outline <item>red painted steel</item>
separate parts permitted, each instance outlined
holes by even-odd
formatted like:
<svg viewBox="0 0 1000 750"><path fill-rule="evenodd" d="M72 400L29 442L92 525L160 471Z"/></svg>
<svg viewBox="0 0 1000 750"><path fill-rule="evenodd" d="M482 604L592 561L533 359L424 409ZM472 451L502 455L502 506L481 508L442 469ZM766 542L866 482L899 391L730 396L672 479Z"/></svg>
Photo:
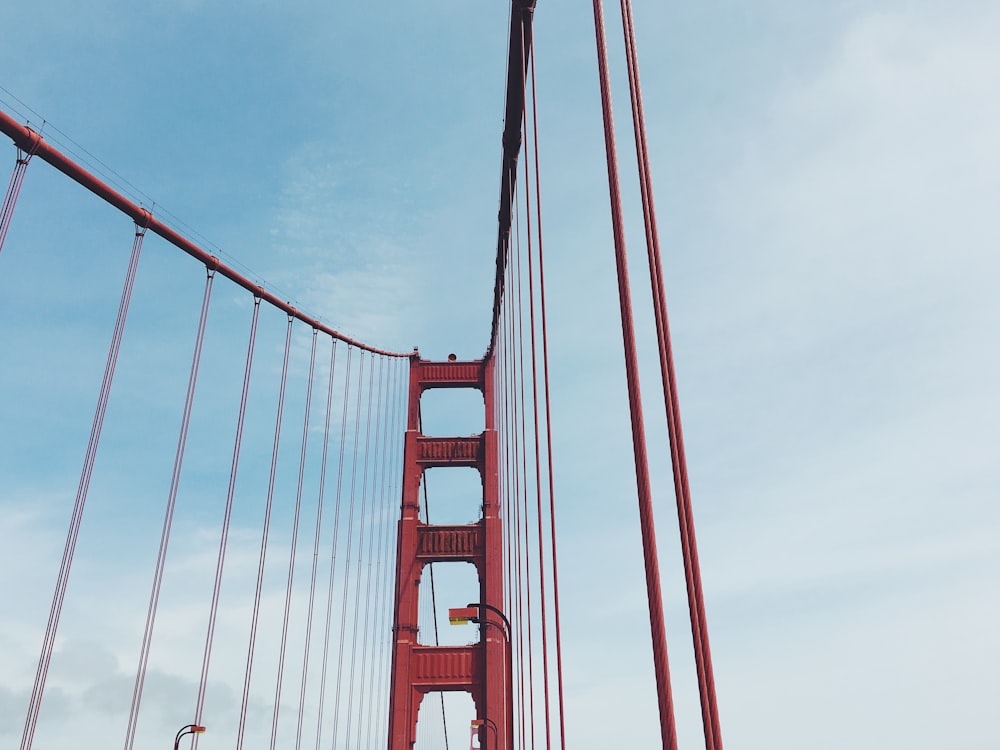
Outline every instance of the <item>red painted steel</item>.
<svg viewBox="0 0 1000 750"><path fill-rule="evenodd" d="M44 141L36 131L19 123L4 112L0 111L0 131L10 137L16 146L24 150L34 149L33 153L113 206L133 219L138 226L148 229L226 278L237 284L269 304L283 311L292 317L332 337L372 353L395 357L406 357L410 354L382 350L352 339L300 311L253 282L166 225L154 218L149 210L129 200L78 164Z"/></svg>
<svg viewBox="0 0 1000 750"><path fill-rule="evenodd" d="M652 503L639 379L634 327L629 284L615 141L602 2L593 0L593 8L600 79L609 185L627 380L633 438L633 446L646 577L647 594L663 748L676 750L677 742L670 678Z"/></svg>
<svg viewBox="0 0 1000 750"><path fill-rule="evenodd" d="M696 541L690 489L688 480L678 396L666 302L665 290L649 159L631 0L620 0L632 107L633 122L645 228L652 297L654 306L663 393L669 437L678 517L692 635L702 710L704 736L707 750L722 750L722 739Z"/></svg>
<svg viewBox="0 0 1000 750"><path fill-rule="evenodd" d="M478 717L496 727L495 748L512 749L512 682L507 635L501 628L481 627L479 643L463 647L424 646L418 643L419 584L425 563L444 561L466 561L475 565L480 579L480 602L500 612L503 605L503 531L499 503L497 434L494 423L493 369L489 361L459 362L425 362L415 353L411 358L407 433L405 439L401 513L397 543L397 565L394 610L392 671L390 693L388 750L411 750L415 742L417 718L422 699L429 692L464 690L472 695ZM472 466L481 473L483 517L473 525L434 526L419 521L419 491L424 469L435 466ZM483 434L472 438L428 437L419 433L420 396L428 388L476 388L483 393L486 418Z"/></svg>

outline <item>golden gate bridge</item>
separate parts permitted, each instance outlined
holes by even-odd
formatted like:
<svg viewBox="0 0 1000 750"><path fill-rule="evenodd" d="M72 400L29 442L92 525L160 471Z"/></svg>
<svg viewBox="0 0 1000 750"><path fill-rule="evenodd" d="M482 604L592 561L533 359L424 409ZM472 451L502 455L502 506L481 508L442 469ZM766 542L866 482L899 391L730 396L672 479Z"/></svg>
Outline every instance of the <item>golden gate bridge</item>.
<svg viewBox="0 0 1000 750"><path fill-rule="evenodd" d="M39 625L39 656L21 731L20 750L44 744L48 682L66 596L72 591L74 559L98 461L115 461L101 447L145 242L153 235L190 256L203 271L203 283L158 547L127 708L124 750L149 743L141 728L155 698L145 688L161 628L175 513L183 498L206 341L219 285L235 285L243 300L245 348L236 363L243 373L228 442L199 448L197 471L212 463L226 487L214 538L215 562L210 591L197 608L204 627L200 666L186 724L173 739L198 745L206 728L237 747L316 746L414 748L419 717L433 710L431 693L469 693L476 712L465 736L474 748L566 747L556 510L573 506L554 483L543 221L532 26L535 1L515 0L511 3L491 330L481 359L430 361L413 352L392 352L350 337L291 304L217 257L46 141L44 133L0 111L0 127L16 148L15 164L0 215L0 265L17 247L3 247L29 166L43 161L133 220L130 252L47 620ZM662 403L669 444L704 744L710 750L722 750L722 740L679 410L630 0L620 3L660 379L651 390ZM642 400L602 3L593 3L612 223L640 525L661 746L679 747L655 531L649 462L666 458L650 455ZM248 631L240 667L242 688L229 722L213 722L211 690L219 665L216 631L230 558L230 532L247 472L244 444L260 368L277 370L271 429L250 428L269 437L270 451L255 450L250 470L264 491L256 561L240 558L255 575L239 604ZM441 645L421 628L420 608L433 594L434 569L460 563L473 566L479 583L475 602L448 603L452 622L479 624L478 640L464 646ZM424 434L423 396L434 391L478 393L482 404L482 432L469 435ZM465 499L479 514L472 523L436 523L427 495L431 470L473 471L479 480L476 495ZM257 347L264 316L283 319L282 346ZM255 700L262 658L276 658L268 706ZM282 596L268 596L267 581L277 565L285 582ZM296 386L298 415L288 414L286 398ZM308 579L308 593L295 588Z"/></svg>

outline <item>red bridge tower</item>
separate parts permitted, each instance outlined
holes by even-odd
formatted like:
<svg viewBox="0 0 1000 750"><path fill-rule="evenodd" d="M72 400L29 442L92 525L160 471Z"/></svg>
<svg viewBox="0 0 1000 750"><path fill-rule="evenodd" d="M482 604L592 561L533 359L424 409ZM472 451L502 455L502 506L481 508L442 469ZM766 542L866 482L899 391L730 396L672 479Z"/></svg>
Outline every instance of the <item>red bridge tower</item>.
<svg viewBox="0 0 1000 750"><path fill-rule="evenodd" d="M405 440L401 512L398 536L388 750L413 750L418 713L424 694L441 691L466 691L472 695L478 719L484 722L483 747L510 749L513 745L510 637L503 615L503 538L499 503L497 434L494 425L493 371L490 360L431 362L411 357L407 430ZM480 582L480 642L466 646L430 646L418 644L418 588L423 568L428 562L461 561L475 564ZM435 467L469 467L478 469L482 483L482 516L478 522L466 525L429 525L419 520L419 491L424 470ZM420 399L423 391L436 388L476 388L484 394L485 428L481 435L465 437L425 436L419 430Z"/></svg>

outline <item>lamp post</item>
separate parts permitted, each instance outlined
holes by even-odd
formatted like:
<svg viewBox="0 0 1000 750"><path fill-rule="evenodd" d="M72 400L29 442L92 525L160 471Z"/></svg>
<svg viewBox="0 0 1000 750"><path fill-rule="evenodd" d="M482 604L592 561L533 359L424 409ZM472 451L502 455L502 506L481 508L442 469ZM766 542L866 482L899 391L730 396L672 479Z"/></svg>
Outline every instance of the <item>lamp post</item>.
<svg viewBox="0 0 1000 750"><path fill-rule="evenodd" d="M482 732L483 727L487 726L493 730L496 744L499 744L497 725L492 719L485 717L482 719L476 719L471 722L472 728L476 730L482 742L481 747L485 748L485 736Z"/></svg>
<svg viewBox="0 0 1000 750"><path fill-rule="evenodd" d="M177 734L174 741L173 750L178 750L180 741L182 737L188 734L200 734L206 732L206 727L201 725L193 724L189 724L180 729Z"/></svg>
<svg viewBox="0 0 1000 750"><path fill-rule="evenodd" d="M487 603L469 603L466 608L449 609L449 620L452 625L472 622L483 625L491 625L498 628L503 632L506 643L507 661L507 673L505 702L507 707L507 730L508 738L512 739L513 723L513 690L512 681L513 673L512 668L513 662L512 658L511 625L506 615L498 608ZM483 616L483 609L492 612L501 618L505 627L501 628L496 623ZM483 720L492 725L498 746L499 740L496 724L492 719L486 716Z"/></svg>
<svg viewBox="0 0 1000 750"><path fill-rule="evenodd" d="M485 603L471 603L466 606L472 608L486 609L498 615L502 620L506 629L505 633L507 640L509 646L510 643L511 625L506 615L498 608L492 605ZM488 624L490 622L480 616L471 620L478 623L481 622Z"/></svg>

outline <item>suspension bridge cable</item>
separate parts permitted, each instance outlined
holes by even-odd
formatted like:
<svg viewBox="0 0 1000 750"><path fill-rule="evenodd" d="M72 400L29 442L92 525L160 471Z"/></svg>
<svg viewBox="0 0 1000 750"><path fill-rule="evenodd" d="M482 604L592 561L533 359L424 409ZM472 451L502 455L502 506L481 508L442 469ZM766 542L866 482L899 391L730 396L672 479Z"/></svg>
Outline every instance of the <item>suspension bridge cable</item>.
<svg viewBox="0 0 1000 750"><path fill-rule="evenodd" d="M549 665L548 652L548 628L543 521L538 393L537 354L533 260L533 244L530 161L527 156L531 141L527 125L527 106L522 115L526 141L524 166L525 176L524 182L529 315L529 345L531 368L534 470L538 550L540 627L542 643L542 662L544 715L546 750L551 749Z"/></svg>
<svg viewBox="0 0 1000 750"><path fill-rule="evenodd" d="M550 545L552 569L554 623L557 666L556 670L559 724L560 730L560 745L562 750L566 748L564 705L563 672L559 595L555 497L553 469L553 457L551 407L551 393L549 385L549 365L547 339L547 325L541 201L538 127L535 62L534 52L530 60L532 141L530 145L534 155L534 170L540 314L543 375L543 390L545 409L545 428L550 526Z"/></svg>
<svg viewBox="0 0 1000 750"><path fill-rule="evenodd" d="M359 516L359 538L356 567L356 581L354 611L354 619L352 628L351 661L348 680L349 684L345 734L345 743L350 748L353 701L355 686L355 672L357 649L357 636L360 602L362 561L365 553L364 543L366 518L365 513L367 506L368 472L371 444L371 430L374 375L374 356L369 375L367 411L365 423L365 438L362 477L361 510Z"/></svg>
<svg viewBox="0 0 1000 750"><path fill-rule="evenodd" d="M20 746L22 750L31 750L51 658L80 528L113 381L146 229L137 223L133 243L99 393L61 561L28 707Z"/></svg>
<svg viewBox="0 0 1000 750"><path fill-rule="evenodd" d="M722 741L708 636L707 619L704 606L690 492L687 473L665 295L665 288L656 218L642 100L634 22L630 0L621 0L620 4L629 78L630 93L651 286L654 308L661 376L669 437L682 551L706 745L707 750L722 750Z"/></svg>
<svg viewBox="0 0 1000 750"><path fill-rule="evenodd" d="M515 343L517 347L517 355L515 361L516 403L519 404L518 412L520 467L521 471L520 478L524 546L523 551L525 566L524 575L526 595L528 686L530 730L530 744L533 749L536 745L535 736L536 722L534 690L535 686L533 633L531 552L529 523L531 515L529 509L527 416L524 365L524 314L522 254L522 245L520 235L520 223L518 223L517 247L515 256L516 272L516 290L517 302Z"/></svg>
<svg viewBox="0 0 1000 750"><path fill-rule="evenodd" d="M253 294L258 294L263 301L311 327L340 340L376 354L407 359L411 354L385 351L348 337L298 309L288 302L218 259L166 224L153 217L150 210L130 200L64 154L41 139L38 132L19 123L4 112L0 110L0 131L10 137L16 146L25 150L34 148L37 156L117 209L179 249Z"/></svg>
<svg viewBox="0 0 1000 750"><path fill-rule="evenodd" d="M387 597L389 582L386 573L391 567L392 555L395 548L392 544L392 534L396 476L401 474L401 467L395 460L395 448L400 433L397 421L397 395L399 388L400 369L397 362L387 361L388 373L386 396L386 441L383 471L383 508L380 532L380 554L376 574L375 613L376 619L373 646L372 694L373 698L369 708L369 724L367 736L376 738L378 729L373 729L374 714L381 705L381 678L384 672L384 647L388 639L389 631L386 626L386 619L390 614L391 600Z"/></svg>
<svg viewBox="0 0 1000 750"><path fill-rule="evenodd" d="M382 447L379 437L380 431L384 431L382 416L382 404L384 369L384 360L379 358L379 367L378 388L376 402L375 440L371 495L371 520L369 527L365 603L366 601L361 652L361 669L359 683L361 687L357 713L359 717L364 714L366 697L365 686L367 674L367 662L368 640L372 607L371 587L372 579L372 562L375 550L375 529L380 509L376 510L376 500L381 494L377 477L380 467L380 455ZM361 730L361 718L358 722L359 742ZM360 594L360 585L357 592Z"/></svg>
<svg viewBox="0 0 1000 750"><path fill-rule="evenodd" d="M393 433L396 437L393 451L395 470L389 497L400 497L402 478L402 454L404 441L399 437L405 433L407 385L407 368L409 363L397 361L396 370L399 381L396 387L394 424L395 428ZM394 589L392 585L395 571L394 566L387 564L384 572L383 614L383 630L386 634L383 638L380 649L380 658L383 665L379 675L378 694L384 695L383 686L391 677L391 654L386 656L386 649L392 649L392 619L387 629L385 625L386 619L394 617L393 608ZM385 741L380 744L384 747L387 741L389 700L382 700L379 715L382 719L380 725L385 727ZM390 535L389 554L398 547L398 524L393 522L390 516Z"/></svg>
<svg viewBox="0 0 1000 750"><path fill-rule="evenodd" d="M135 682L124 746L125 750L132 750L134 741L158 604L179 484L194 398L215 272L214 268L207 268L206 280L181 423L160 543Z"/></svg>
<svg viewBox="0 0 1000 750"><path fill-rule="evenodd" d="M236 750L242 749L249 706L249 695L259 619L265 565L274 493L288 370L294 318L288 315L281 372L270 470L262 532L254 602L251 623L240 714L237 736Z"/></svg>
<svg viewBox="0 0 1000 750"><path fill-rule="evenodd" d="M343 658L350 579L350 568L353 534L353 521L356 498L355 492L361 417L361 407L363 390L363 376L365 359L362 355L359 359L358 389L357 399L355 407L355 426L352 456L350 506L347 527L347 544L341 615L340 634L337 669L337 687L334 707L333 734L332 747L336 747L338 734L341 699Z"/></svg>
<svg viewBox="0 0 1000 750"><path fill-rule="evenodd" d="M427 562L429 573L431 593L432 615L434 631L435 646L440 646L439 631L436 597L436 588L434 574L434 562ZM424 504L424 522L430 524L428 493L428 471L424 470L421 476L421 481ZM445 750L449 750L449 744L443 692L439 692L443 730L445 745ZM421 404L418 399L418 432L423 433Z"/></svg>
<svg viewBox="0 0 1000 750"><path fill-rule="evenodd" d="M646 576L646 582L662 742L664 750L676 750L677 743L663 613L663 608L656 547L651 493L639 381L633 317L629 286L612 110L602 0L593 0L593 5L608 175L626 371L632 429L641 528Z"/></svg>
<svg viewBox="0 0 1000 750"><path fill-rule="evenodd" d="M493 421L498 434L498 449L499 459L504 470L498 473L498 491L500 498L501 511L504 517L505 533L503 537L505 609L512 623L517 621L515 604L514 549L514 510L511 502L512 498L510 477L511 465L507 425L507 367L506 330L507 300L505 296L501 315L504 319L501 343L495 353L494 370L494 382L496 382L498 369L502 386L494 391L500 395L494 399L494 408ZM511 699L521 705L520 695L512 695ZM510 680L514 680L513 668L514 660L512 655ZM517 734L516 727L512 726L510 732ZM509 645L513 654L514 644L510 641Z"/></svg>
<svg viewBox="0 0 1000 750"><path fill-rule="evenodd" d="M503 420L506 450L505 463L508 475L509 513L513 529L511 536L515 561L511 597L514 620L517 624L518 676L518 696L521 746L525 748L525 722L524 635L522 577L520 533L520 483L517 471L519 460L516 426L516 403L514 399L514 376L512 370L516 363L516 358L512 357L513 327L511 320L513 313L513 300L511 294L506 294L503 301L500 345L500 366L502 381ZM512 290L516 287L512 280L508 280L507 289ZM513 274L514 264L509 264L509 274ZM519 209L515 203L515 213ZM519 226L519 219L514 225Z"/></svg>
<svg viewBox="0 0 1000 750"><path fill-rule="evenodd" d="M15 165L0 211L0 252L2 252L7 234L12 220L13 211L23 183L28 163L33 155L37 144L37 139L35 145L25 151L18 147ZM40 135L36 138L40 140Z"/></svg>
<svg viewBox="0 0 1000 750"><path fill-rule="evenodd" d="M30 119L27 114L0 96L0 105L26 120L25 128L40 138L44 136L47 142L57 145L105 182L114 187L116 191L133 199L140 205L146 205L159 216L168 218L170 227L182 230L186 236L195 239L221 257L225 258L231 268L236 269L253 284L270 290L291 305L298 304L279 287L266 281L257 273L227 253L224 249L178 217L83 146L64 131L55 126L40 113L28 105L7 89L0 86L0 91L5 93L26 111L42 121L42 126L37 133L30 129ZM0 240L0 250L4 243Z"/></svg>
<svg viewBox="0 0 1000 750"><path fill-rule="evenodd" d="M506 377L507 430L510 444L510 466L512 498L512 516L516 590L515 608L518 636L517 640L519 673L518 697L521 747L527 747L527 719L531 719L533 732L533 700L530 655L530 603L527 610L529 638L528 669L529 679L527 689L528 699L531 703L531 711L527 713L525 679L525 601L524 597L525 581L523 560L525 547L521 544L523 476L517 471L522 461L518 436L518 417L517 392L515 388L518 359L513 353L515 323L514 300L512 296L507 305L508 329L504 338ZM512 282L510 288L517 288Z"/></svg>
<svg viewBox="0 0 1000 750"><path fill-rule="evenodd" d="M228 541L245 420L260 309L260 299L255 298L252 316L236 430L235 441L232 458L218 551L216 568L200 676L194 716L196 725L201 725L204 705L220 595L222 579ZM197 748L200 733L193 733L193 748Z"/></svg>
<svg viewBox="0 0 1000 750"><path fill-rule="evenodd" d="M306 623L306 630L303 651L303 658L297 721L295 748L299 750L301 746L307 685L316 586L321 538L326 476L333 401L334 381L336 369L337 339L331 339L331 351L328 371L323 440L318 492L314 540Z"/></svg>
<svg viewBox="0 0 1000 750"><path fill-rule="evenodd" d="M323 651L317 717L316 742L316 750L320 750L322 736L326 691L328 661L332 614L332 608L335 584L336 561L341 503L341 495L349 404L351 363L353 347L348 346L345 380L344 385L337 475L334 520L331 544L331 553L325 622Z"/></svg>
<svg viewBox="0 0 1000 750"><path fill-rule="evenodd" d="M311 411L311 407L314 378L318 329L313 329L312 334L301 442L296 494L289 557L288 572L280 644L270 742L271 750L275 750L277 742L277 734L290 615L298 535L299 530Z"/></svg>
<svg viewBox="0 0 1000 750"><path fill-rule="evenodd" d="M387 550L387 528L392 508L390 486L392 481L388 470L397 468L391 458L392 443L390 437L395 427L392 400L395 390L397 372L390 361L388 368L384 428L384 440L380 487L381 503L381 519L379 523L379 532L378 551L375 574L376 587L372 607L375 613L374 634L372 640L372 667L369 673L369 691L371 698L368 703L366 737L374 738L372 725L377 697L381 693L376 691L376 683L381 674L379 654L381 645L384 641L382 637L386 607L382 606L384 577L382 570L386 566Z"/></svg>

